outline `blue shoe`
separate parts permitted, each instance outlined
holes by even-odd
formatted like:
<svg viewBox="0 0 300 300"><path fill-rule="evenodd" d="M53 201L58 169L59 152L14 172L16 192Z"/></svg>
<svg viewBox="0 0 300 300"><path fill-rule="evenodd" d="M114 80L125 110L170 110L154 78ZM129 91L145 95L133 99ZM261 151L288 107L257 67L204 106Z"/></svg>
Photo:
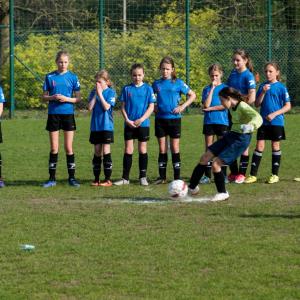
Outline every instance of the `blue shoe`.
<svg viewBox="0 0 300 300"><path fill-rule="evenodd" d="M1 178L0 180L0 188L4 188L5 186L4 182Z"/></svg>
<svg viewBox="0 0 300 300"><path fill-rule="evenodd" d="M231 183L230 182L227 176L225 176L225 184Z"/></svg>
<svg viewBox="0 0 300 300"><path fill-rule="evenodd" d="M210 178L206 176L202 176L202 178L200 180L200 184L209 184L211 182Z"/></svg>
<svg viewBox="0 0 300 300"><path fill-rule="evenodd" d="M47 188L56 186L56 181L50 180L46 182L42 185L44 186L42 187Z"/></svg>
<svg viewBox="0 0 300 300"><path fill-rule="evenodd" d="M70 178L69 181L69 185L75 187L80 187L80 185L78 181L74 178Z"/></svg>

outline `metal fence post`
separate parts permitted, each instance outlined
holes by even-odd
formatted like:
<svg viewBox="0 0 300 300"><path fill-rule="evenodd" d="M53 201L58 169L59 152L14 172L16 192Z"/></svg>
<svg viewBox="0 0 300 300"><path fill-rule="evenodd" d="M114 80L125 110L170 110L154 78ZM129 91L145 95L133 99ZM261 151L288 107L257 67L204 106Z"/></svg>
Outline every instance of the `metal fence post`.
<svg viewBox="0 0 300 300"><path fill-rule="evenodd" d="M9 23L10 43L10 110L9 117L12 118L14 114L15 107L14 90L14 0L10 0L9 5Z"/></svg>
<svg viewBox="0 0 300 300"><path fill-rule="evenodd" d="M99 0L99 68L102 69L104 68L104 17L103 19L104 11L104 0Z"/></svg>
<svg viewBox="0 0 300 300"><path fill-rule="evenodd" d="M190 78L190 0L186 0L186 11L185 26L186 30L185 31L186 52L186 82L189 86Z"/></svg>
<svg viewBox="0 0 300 300"><path fill-rule="evenodd" d="M268 20L268 60L271 61L272 59L272 0L268 0L267 8Z"/></svg>

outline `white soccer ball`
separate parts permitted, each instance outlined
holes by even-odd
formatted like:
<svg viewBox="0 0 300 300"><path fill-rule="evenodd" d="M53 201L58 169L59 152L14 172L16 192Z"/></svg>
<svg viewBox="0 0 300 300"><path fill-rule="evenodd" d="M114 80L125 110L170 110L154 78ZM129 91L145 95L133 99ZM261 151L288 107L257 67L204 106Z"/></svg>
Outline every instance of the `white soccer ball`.
<svg viewBox="0 0 300 300"><path fill-rule="evenodd" d="M169 195L173 198L183 198L187 196L188 190L188 185L182 180L174 180L169 184L168 189Z"/></svg>

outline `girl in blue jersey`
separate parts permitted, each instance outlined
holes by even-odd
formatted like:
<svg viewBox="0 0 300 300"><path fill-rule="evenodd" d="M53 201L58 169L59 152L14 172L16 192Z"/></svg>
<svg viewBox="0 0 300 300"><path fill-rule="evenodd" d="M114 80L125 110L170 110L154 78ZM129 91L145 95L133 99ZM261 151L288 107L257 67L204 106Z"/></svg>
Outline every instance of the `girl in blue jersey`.
<svg viewBox="0 0 300 300"><path fill-rule="evenodd" d="M194 169L190 181L189 188L189 192L191 195L195 195L199 192L199 188L198 184L200 179L204 173L207 163L212 160L212 166L217 193L210 201L221 201L229 199L229 194L226 190L225 185L225 177L221 169L222 165L226 164L230 164L249 146L251 139L251 133L262 125L262 118L259 113L255 111L252 107L245 102L245 97L238 91L230 87L225 87L218 93L223 106L231 112L232 124L230 131L227 133L220 139L208 147L208 149L201 157L199 162Z"/></svg>
<svg viewBox="0 0 300 300"><path fill-rule="evenodd" d="M266 182L271 184L279 181L278 175L281 158L280 141L285 140L284 121L284 114L291 109L290 98L287 89L280 81L280 72L279 65L274 62L270 62L265 65L265 73L267 81L261 84L257 92L255 103L256 108L261 106L260 113L263 118L263 124L259 129L257 133L257 141L256 148L253 154L252 159L250 176L246 178L245 183L253 183L257 181L257 173L265 146L265 140L271 140L272 152L272 173Z"/></svg>
<svg viewBox="0 0 300 300"><path fill-rule="evenodd" d="M223 71L222 67L218 64L214 64L209 67L208 72L211 79L211 84L206 86L203 90L202 95L202 101L204 114L204 118L203 133L205 136L205 151L214 141L214 137L217 136L217 139L221 138L228 130L229 123L228 116L228 110L224 108L219 97L219 91L223 89L226 85L222 81ZM210 183L211 175L211 162L209 162L207 166L205 172L205 176L201 177L200 183ZM226 176L226 167L222 167L224 174Z"/></svg>
<svg viewBox="0 0 300 300"><path fill-rule="evenodd" d="M94 180L91 185L94 186L105 186L107 187L112 185L111 179L112 169L112 164L110 144L114 142L114 137L113 132L114 128L113 117L113 108L115 104L116 92L111 88L112 84L110 80L108 72L105 70L101 70L95 75L96 85L90 94L88 108L92 113L90 128L91 131L89 140L94 146L94 156L92 161L94 177ZM100 176L102 160L103 157L103 166L105 178L104 182L100 182Z"/></svg>
<svg viewBox="0 0 300 300"><path fill-rule="evenodd" d="M5 100L4 94L1 85L0 87L0 143L2 143L3 142L2 137L1 121L1 117L3 112L3 107ZM2 161L1 152L0 155L0 188L3 188L5 185L2 176Z"/></svg>
<svg viewBox="0 0 300 300"><path fill-rule="evenodd" d="M233 54L233 63L235 68L232 71L228 79L227 84L230 87L232 87L239 91L245 97L248 104L253 104L255 101L256 84L254 75L253 74L253 65L249 55L244 49L237 49ZM242 183L244 182L247 169L249 161L249 149L246 149L244 153L241 155L239 167L236 160L230 167L231 173L228 177L228 181L233 181L237 183Z"/></svg>
<svg viewBox="0 0 300 300"><path fill-rule="evenodd" d="M48 103L48 117L46 129L49 131L50 143L49 170L49 179L43 186L46 188L56 186L56 169L58 157L59 143L59 132L62 128L64 132L64 146L66 154L67 166L69 177L69 185L76 187L80 186L75 177L75 159L73 149L73 139L76 126L74 116L74 104L80 101L80 85L77 75L68 70L69 60L69 54L65 51L59 51L56 56L56 60L57 70L46 75L43 87L43 94L42 99Z"/></svg>
<svg viewBox="0 0 300 300"><path fill-rule="evenodd" d="M125 122L124 133L125 147L123 159L123 172L122 179L114 183L116 185L122 185L129 184L129 175L132 164L132 157L134 149L134 140L138 138L139 164L139 178L141 186L147 186L148 183L146 175L148 162L147 145L147 141L149 140L150 128L150 116L153 111L154 107L155 98L152 87L142 81L145 77L143 64L134 64L131 68L132 83L123 87L121 95L119 99L122 104L121 109Z"/></svg>
<svg viewBox="0 0 300 300"><path fill-rule="evenodd" d="M174 179L180 179L180 171L181 165L179 144L180 146L181 124L181 113L195 100L196 96L194 92L180 79L176 77L175 65L173 59L170 57L164 57L160 63L161 78L153 82L153 88L154 92L157 96L157 101L155 123L155 134L158 140L159 148L158 166L159 170L159 177L155 183L157 184L166 183L166 172L168 157L167 150L168 152L168 145L167 136L170 136L170 145L172 156ZM187 101L180 105L181 97L182 94L187 95Z"/></svg>

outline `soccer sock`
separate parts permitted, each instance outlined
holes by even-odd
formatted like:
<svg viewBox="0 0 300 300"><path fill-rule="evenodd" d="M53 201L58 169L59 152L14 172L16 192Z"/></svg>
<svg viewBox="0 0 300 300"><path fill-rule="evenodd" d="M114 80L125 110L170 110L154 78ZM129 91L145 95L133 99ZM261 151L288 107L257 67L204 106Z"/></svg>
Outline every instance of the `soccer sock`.
<svg viewBox="0 0 300 300"><path fill-rule="evenodd" d="M58 158L58 153L52 154L54 153L50 153L49 156L49 180L54 181L56 180L56 170Z"/></svg>
<svg viewBox="0 0 300 300"><path fill-rule="evenodd" d="M190 179L190 183L189 186L192 190L193 189L198 185L201 178L205 172L206 165L197 164L193 171L192 175Z"/></svg>
<svg viewBox="0 0 300 300"><path fill-rule="evenodd" d="M231 174L234 175L238 175L238 164L236 159L229 167L230 167Z"/></svg>
<svg viewBox="0 0 300 300"><path fill-rule="evenodd" d="M146 176L147 169L148 163L148 154L146 153L139 153L139 178L147 177Z"/></svg>
<svg viewBox="0 0 300 300"><path fill-rule="evenodd" d="M75 177L75 169L76 167L75 162L75 158L74 154L68 155L67 153L66 157L67 161L67 167L69 176L69 180L70 179Z"/></svg>
<svg viewBox="0 0 300 300"><path fill-rule="evenodd" d="M226 193L225 183L225 179L224 175L222 171L215 173L214 171L214 179L215 183L218 193Z"/></svg>
<svg viewBox="0 0 300 300"><path fill-rule="evenodd" d="M281 157L281 152L280 150L278 151L273 151L272 154L272 174L277 175L278 175L280 165Z"/></svg>
<svg viewBox="0 0 300 300"><path fill-rule="evenodd" d="M251 168L250 175L255 176L257 176L258 169L262 158L262 152L257 150L256 148L255 150L252 157Z"/></svg>
<svg viewBox="0 0 300 300"><path fill-rule="evenodd" d="M103 155L103 163L105 179L106 181L109 180L110 180L112 172L112 162L111 153L110 153Z"/></svg>
<svg viewBox="0 0 300 300"><path fill-rule="evenodd" d="M92 161L93 169L93 173L95 178L95 182L96 181L98 182L100 177L101 169L101 160L102 162L101 156L96 156L95 154Z"/></svg>
<svg viewBox="0 0 300 300"><path fill-rule="evenodd" d="M0 179L2 176L2 157L0 152Z"/></svg>
<svg viewBox="0 0 300 300"><path fill-rule="evenodd" d="M167 153L159 153L158 162L159 172L159 176L160 178L165 180L166 178L166 171L167 167L168 155Z"/></svg>
<svg viewBox="0 0 300 300"><path fill-rule="evenodd" d="M206 166L205 172L205 176L208 176L206 177L211 178L211 169L212 163L210 160Z"/></svg>
<svg viewBox="0 0 300 300"><path fill-rule="evenodd" d="M247 155L241 155L239 169L239 174L246 175L248 165L249 161L249 156Z"/></svg>
<svg viewBox="0 0 300 300"><path fill-rule="evenodd" d="M172 153L172 160L174 176L174 180L176 180L180 179L181 163L180 157L180 153Z"/></svg>
<svg viewBox="0 0 300 300"><path fill-rule="evenodd" d="M227 165L223 165L221 168L224 176L226 177L227 175Z"/></svg>
<svg viewBox="0 0 300 300"><path fill-rule="evenodd" d="M126 180L129 180L129 175L132 164L132 154L130 154L124 153L123 160L123 173L122 178Z"/></svg>

